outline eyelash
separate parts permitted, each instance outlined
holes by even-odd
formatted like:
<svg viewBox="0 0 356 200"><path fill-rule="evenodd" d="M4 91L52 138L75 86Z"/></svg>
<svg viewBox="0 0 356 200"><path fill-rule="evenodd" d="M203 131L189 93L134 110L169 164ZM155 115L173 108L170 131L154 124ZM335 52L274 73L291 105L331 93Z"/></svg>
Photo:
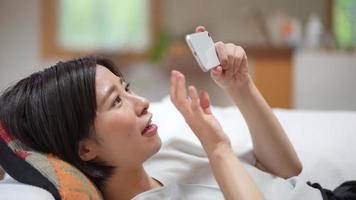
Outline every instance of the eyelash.
<svg viewBox="0 0 356 200"><path fill-rule="evenodd" d="M127 83L125 87L125 91L128 92L130 91L130 83Z"/></svg>
<svg viewBox="0 0 356 200"><path fill-rule="evenodd" d="M121 101L121 99L119 95L114 99L113 105L112 105L114 108L117 104L118 103L122 102ZM125 91L128 92L130 92L130 83L126 83L125 87Z"/></svg>

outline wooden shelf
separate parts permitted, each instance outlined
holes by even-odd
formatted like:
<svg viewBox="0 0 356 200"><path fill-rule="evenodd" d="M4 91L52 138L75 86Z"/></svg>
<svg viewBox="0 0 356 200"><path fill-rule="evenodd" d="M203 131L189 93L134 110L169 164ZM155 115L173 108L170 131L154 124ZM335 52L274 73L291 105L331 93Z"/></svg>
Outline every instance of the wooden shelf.
<svg viewBox="0 0 356 200"><path fill-rule="evenodd" d="M292 61L293 49L286 47L270 47L248 46L244 48L247 54L249 62L252 67L250 71L256 85L264 97L271 107L287 108L291 108L293 104L292 99ZM194 79L199 79L199 82L205 82L209 77L200 70L188 46L184 43L178 43L173 44L169 50L169 53L161 64L163 68L169 70L173 68L180 70L186 74L190 75Z"/></svg>
<svg viewBox="0 0 356 200"><path fill-rule="evenodd" d="M248 56L259 57L291 57L293 53L293 49L289 47L276 47L258 46L246 46L248 47L243 47L245 50Z"/></svg>
<svg viewBox="0 0 356 200"><path fill-rule="evenodd" d="M283 46L278 47L258 46L250 46L246 45L248 46L242 46L246 52L249 57L251 56L254 57L256 56L261 57L283 57L287 56L288 57L292 56L293 52L293 49L289 47ZM180 42L174 42L171 46L169 50L169 54L172 56L179 57L189 55L191 54L189 47L184 43Z"/></svg>

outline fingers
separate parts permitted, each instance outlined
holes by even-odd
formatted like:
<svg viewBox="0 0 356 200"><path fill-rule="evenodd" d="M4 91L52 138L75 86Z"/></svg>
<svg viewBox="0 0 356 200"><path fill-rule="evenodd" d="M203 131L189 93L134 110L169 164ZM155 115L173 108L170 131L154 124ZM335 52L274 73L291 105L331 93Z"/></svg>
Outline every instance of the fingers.
<svg viewBox="0 0 356 200"><path fill-rule="evenodd" d="M174 79L176 79L175 77L176 73L173 69L173 71L171 71L170 88L170 96L172 103L174 99L175 101L176 86L176 82L178 82Z"/></svg>
<svg viewBox="0 0 356 200"><path fill-rule="evenodd" d="M242 66L247 66L247 57L245 52L243 48L239 46L236 46L235 56L234 73L235 74L239 71L241 71Z"/></svg>
<svg viewBox="0 0 356 200"><path fill-rule="evenodd" d="M235 74L240 70L242 63L244 59L244 50L240 47L238 46L236 47L234 58L235 56L234 67L235 65L234 70L234 74Z"/></svg>
<svg viewBox="0 0 356 200"><path fill-rule="evenodd" d="M236 57L235 58L236 50L236 46L234 44L230 43L229 43L225 45L226 50L228 59L228 63L226 69L231 68L229 67L234 66Z"/></svg>
<svg viewBox="0 0 356 200"><path fill-rule="evenodd" d="M227 67L228 61L228 56L227 52L228 53L226 49L225 44L222 42L220 41L215 43L215 47L218 55L218 57L220 61L220 63L223 69L226 67Z"/></svg>
<svg viewBox="0 0 356 200"><path fill-rule="evenodd" d="M221 66L217 66L219 67L216 67L211 70L210 71L210 75L212 79L219 82L223 77L223 70Z"/></svg>
<svg viewBox="0 0 356 200"><path fill-rule="evenodd" d="M210 98L207 92L205 91L201 91L200 94L200 105L204 112L204 113L208 114L212 114L211 110L210 109Z"/></svg>
<svg viewBox="0 0 356 200"><path fill-rule="evenodd" d="M202 32L206 31L205 27L203 26L197 26L195 30L197 32Z"/></svg>
<svg viewBox="0 0 356 200"><path fill-rule="evenodd" d="M185 102L185 100L187 100L186 86L185 83L186 82L185 79L184 75L180 73L178 73L177 76L177 86L175 92L176 97L179 103L180 102Z"/></svg>
<svg viewBox="0 0 356 200"><path fill-rule="evenodd" d="M242 61L241 66L248 66L248 61L247 56L244 50ZM248 68L246 67L244 68L242 68L241 73L246 74L248 74Z"/></svg>
<svg viewBox="0 0 356 200"><path fill-rule="evenodd" d="M196 88L194 86L190 86L188 87L189 93L190 98L191 96L191 107L194 112L201 111L199 110L200 102L199 98Z"/></svg>
<svg viewBox="0 0 356 200"><path fill-rule="evenodd" d="M211 77L214 77L215 81L216 80L220 79L223 72L227 67L228 65L228 56L225 45L223 42L220 41L215 43L216 52L217 52L220 63L220 66L218 66L212 69L210 72Z"/></svg>
<svg viewBox="0 0 356 200"><path fill-rule="evenodd" d="M220 65L214 68L210 71L211 75L216 76L217 76L221 74L223 70L221 66Z"/></svg>
<svg viewBox="0 0 356 200"><path fill-rule="evenodd" d="M187 112L188 104L189 103L188 100L186 92L185 79L184 75L177 71L173 70L171 73L171 83L170 90L171 100L172 102L179 111L185 113Z"/></svg>
<svg viewBox="0 0 356 200"><path fill-rule="evenodd" d="M212 114L210 107L210 99L208 93L205 91L201 91L199 95L195 87L191 86L188 87L188 91L189 97L187 94L185 82L185 78L183 74L177 71L173 70L171 73L171 79L170 94L172 102L178 110L182 113L185 118L187 117L189 118L197 114L201 114L203 113L208 114ZM188 99L190 96L190 100Z"/></svg>
<svg viewBox="0 0 356 200"><path fill-rule="evenodd" d="M189 97L187 94L184 75L177 71L173 70L171 73L171 79L170 94L171 100L172 102L175 106L185 117L189 117L193 112L193 114L202 113L203 110L206 113L210 113L209 106L210 108L210 102L208 94L205 92L202 94L198 95L198 93L195 87L193 86L189 86L188 89Z"/></svg>

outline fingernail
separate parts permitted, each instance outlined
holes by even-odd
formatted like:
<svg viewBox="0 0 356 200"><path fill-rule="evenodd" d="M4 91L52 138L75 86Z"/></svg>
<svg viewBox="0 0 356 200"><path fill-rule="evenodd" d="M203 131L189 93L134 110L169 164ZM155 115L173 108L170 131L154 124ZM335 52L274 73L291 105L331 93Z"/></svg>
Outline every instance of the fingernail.
<svg viewBox="0 0 356 200"><path fill-rule="evenodd" d="M182 82L182 78L179 74L175 74L175 78L180 82Z"/></svg>
<svg viewBox="0 0 356 200"><path fill-rule="evenodd" d="M176 70L172 70L171 72L171 76L176 77L177 77L178 72Z"/></svg>
<svg viewBox="0 0 356 200"><path fill-rule="evenodd" d="M220 73L221 69L221 67L219 66L215 68L213 68L213 72L216 73Z"/></svg>

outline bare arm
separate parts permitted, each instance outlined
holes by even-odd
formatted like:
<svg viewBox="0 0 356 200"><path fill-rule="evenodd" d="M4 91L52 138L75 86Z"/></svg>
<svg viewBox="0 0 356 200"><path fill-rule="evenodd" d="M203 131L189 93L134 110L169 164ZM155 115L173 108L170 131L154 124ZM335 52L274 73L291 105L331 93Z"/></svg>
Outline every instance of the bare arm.
<svg viewBox="0 0 356 200"><path fill-rule="evenodd" d="M247 57L245 52L242 48L231 43L226 44L222 42L216 42L216 48L220 61L221 65L211 71L211 77L220 87L228 93L240 110L249 128L253 143L255 155L257 159L256 166L261 169L285 178L297 175L301 172L302 166L295 151L281 125L260 93L249 76L248 71ZM204 31L205 27L198 27L196 31Z"/></svg>
<svg viewBox="0 0 356 200"><path fill-rule="evenodd" d="M221 128L220 124L213 115L210 109L210 101L207 93L203 92L198 96L196 89L192 86L189 87L189 97L186 93L185 84L185 75L173 70L171 80L171 100L175 106L183 116L185 120L200 141L207 154L214 176L225 198L229 200L244 199L252 199L256 200L263 199L262 195L254 182L237 157L233 153L230 143L230 140Z"/></svg>
<svg viewBox="0 0 356 200"><path fill-rule="evenodd" d="M294 149L280 123L252 81L248 81L244 87L239 88L239 90L230 89L228 92L231 97L241 112L248 126L251 136L254 148L254 152L257 159L257 167L279 176L286 178L297 175L301 172L302 166Z"/></svg>
<svg viewBox="0 0 356 200"><path fill-rule="evenodd" d="M263 199L263 196L250 176L240 161L232 151L230 147L221 147L212 152L209 153L208 156L213 173L224 195L225 199L230 200L237 200L235 199L244 200L252 200L250 199L256 200Z"/></svg>

